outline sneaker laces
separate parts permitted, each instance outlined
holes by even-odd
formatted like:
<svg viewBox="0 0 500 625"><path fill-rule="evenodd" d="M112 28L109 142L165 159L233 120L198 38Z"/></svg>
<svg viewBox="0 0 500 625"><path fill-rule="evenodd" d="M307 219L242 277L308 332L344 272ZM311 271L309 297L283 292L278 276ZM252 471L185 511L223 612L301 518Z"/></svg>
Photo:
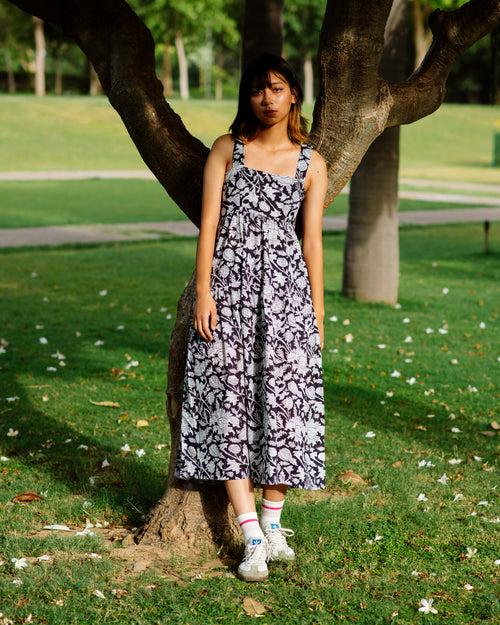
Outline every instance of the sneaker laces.
<svg viewBox="0 0 500 625"><path fill-rule="evenodd" d="M245 547L245 550L242 562L250 562L250 564L252 560L263 560L267 562L269 558L269 554L266 546L266 542L264 538L261 543L252 544L248 542Z"/></svg>
<svg viewBox="0 0 500 625"><path fill-rule="evenodd" d="M290 528L286 528L282 527L274 528L269 527L266 532L266 537L268 542L270 555L276 554L282 551L285 551L289 549L289 547L286 540L286 536L290 537L295 534L294 530Z"/></svg>

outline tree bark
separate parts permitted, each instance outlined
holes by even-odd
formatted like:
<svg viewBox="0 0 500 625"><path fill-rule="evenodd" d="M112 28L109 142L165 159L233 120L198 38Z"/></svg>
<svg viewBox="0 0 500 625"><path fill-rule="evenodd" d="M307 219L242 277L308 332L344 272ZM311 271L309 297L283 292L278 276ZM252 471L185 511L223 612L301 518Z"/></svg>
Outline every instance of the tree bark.
<svg viewBox="0 0 500 625"><path fill-rule="evenodd" d="M357 300L393 304L397 302L398 294L399 268L398 180L400 128L387 128L369 147L351 180L350 187L348 221L344 254L342 294ZM379 68L382 75L392 82L403 80L406 74L409 17L407 0L394 0L386 26L384 50Z"/></svg>
<svg viewBox="0 0 500 625"><path fill-rule="evenodd" d="M185 100L189 99L189 88L188 65L184 47L183 37L181 32L177 30L175 37L175 43L177 54L179 73L179 90L181 99Z"/></svg>
<svg viewBox="0 0 500 625"><path fill-rule="evenodd" d="M35 48L35 94L38 96L43 96L46 94L45 79L45 60L46 52L44 31L43 20L37 17L33 17Z"/></svg>

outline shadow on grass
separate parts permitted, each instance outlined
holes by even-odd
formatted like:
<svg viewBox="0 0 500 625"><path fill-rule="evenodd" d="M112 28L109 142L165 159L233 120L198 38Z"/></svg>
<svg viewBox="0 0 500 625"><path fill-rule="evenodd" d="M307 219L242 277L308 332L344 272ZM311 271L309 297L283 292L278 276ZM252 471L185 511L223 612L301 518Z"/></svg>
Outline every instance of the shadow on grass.
<svg viewBox="0 0 500 625"><path fill-rule="evenodd" d="M120 452L122 440L111 432L110 419L107 432L93 435L78 427L77 421L92 416L87 397L71 387L85 381L111 382L110 369L124 352L144 354L145 359L158 356L167 357L169 335L173 327L177 300L193 269L195 240L175 239L170 250L165 242L109 245L50 250L10 252L2 257L6 263L12 258L7 277L2 280L11 295L3 308L3 334L9 341L8 359L2 366L4 395L19 395L18 405L2 404L4 427L23 427L23 437L4 439L3 453L51 474L53 478L76 494L89 492L88 476L98 476L93 496L109 502L115 509L131 516L133 524L139 524L141 515L163 494L168 467L167 452L161 472L150 462ZM401 396L382 406L379 401L386 400L384 382L380 381L380 390L359 386L332 383L325 374L325 395L331 428L336 415L345 421L356 420L379 433L385 431L443 453L456 453L457 446L466 454L491 444L479 435L474 423L461 424L462 434L450 433L451 423L444 408L433 405L434 419L425 420L431 402ZM42 383L49 379L45 367L49 362L48 354L57 348L64 352L70 365L59 371L57 380L50 379L60 393L74 394L75 404L63 420L46 412L32 405L27 387L29 379ZM166 303L173 317L167 329L163 320L145 311L149 306L157 309ZM44 350L34 350L41 332L50 336L50 346ZM435 251L437 260L443 257L439 241L428 241L427 255ZM104 285L111 285L109 300L101 300L97 294ZM105 347L96 350L88 341L105 337ZM342 300L344 311L359 306L355 301ZM39 268L40 280L32 283L29 272ZM338 295L326 285L325 297L330 301ZM409 250L406 272L410 271L415 252ZM111 466L102 469L101 462L108 456L113 458ZM460 260L474 260L477 255L460 253ZM125 323L126 332L115 332L116 323ZM77 340L73 332L79 327L86 336ZM44 321L45 329L39 332L34 329L38 321ZM477 265L468 275L471 281L477 278ZM443 275L454 272L453 268L442 267ZM50 295L50 302L42 304L43 294ZM88 445L88 451L75 449L80 444ZM493 270L489 256L487 273ZM19 383L19 376L28 381L23 385ZM428 431L416 428L424 423ZM152 392L145 383L145 394ZM334 450L327 448L327 459ZM167 420L162 427L168 432Z"/></svg>
<svg viewBox="0 0 500 625"><path fill-rule="evenodd" d="M22 436L11 439L3 453L28 467L32 467L38 472L50 473L51 479L66 488L73 494L92 498L94 502L111 506L115 512L128 517L128 524L136 525L141 523L141 517L162 496L166 484L168 465L168 451L163 452L165 471L161 471L134 455L120 451L121 442L83 433L68 422L51 417L49 413L38 410L29 404L29 400L22 387L10 386L19 397L19 403L22 408L11 421L7 421L5 411L2 421L22 430ZM101 467L104 458L109 458L111 466ZM88 482L91 476L95 479L95 487ZM82 444L89 449L78 449ZM30 490L28 483L25 490Z"/></svg>
<svg viewBox="0 0 500 625"><path fill-rule="evenodd" d="M372 390L365 387L325 382L325 389L327 414L334 415L342 420L341 430L344 431L346 424L358 422L357 428L353 429L353 437L360 439L360 444L366 442L365 433L370 430L378 434L378 441L380 445L392 444L392 439L382 442L384 434L393 434L397 437L404 438L408 445L416 444L426 449L426 453L453 455L460 453L467 455L477 454L479 449L482 455L489 453L493 456L496 442L496 437L490 438L480 434L480 430L487 428L486 423L479 425L477 419L460 419L459 425L460 433L452 433L450 429L458 424L449 418L450 411L437 404L430 404L430 400L420 401L404 396L404 390L398 393L398 398L388 399L385 394L385 388L381 391ZM335 417L326 424L327 430L335 427ZM435 416L431 420L425 416L432 412ZM380 400L387 402L381 406Z"/></svg>

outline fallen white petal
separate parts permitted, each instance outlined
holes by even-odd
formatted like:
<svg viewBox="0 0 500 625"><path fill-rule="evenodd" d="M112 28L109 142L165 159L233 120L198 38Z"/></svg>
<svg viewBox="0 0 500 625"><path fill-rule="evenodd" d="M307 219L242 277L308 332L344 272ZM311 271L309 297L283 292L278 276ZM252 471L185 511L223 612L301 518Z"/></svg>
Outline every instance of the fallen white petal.
<svg viewBox="0 0 500 625"><path fill-rule="evenodd" d="M436 614L437 610L433 607L433 599L421 599L420 603L422 607L419 607L419 611L423 612L424 613L432 613Z"/></svg>

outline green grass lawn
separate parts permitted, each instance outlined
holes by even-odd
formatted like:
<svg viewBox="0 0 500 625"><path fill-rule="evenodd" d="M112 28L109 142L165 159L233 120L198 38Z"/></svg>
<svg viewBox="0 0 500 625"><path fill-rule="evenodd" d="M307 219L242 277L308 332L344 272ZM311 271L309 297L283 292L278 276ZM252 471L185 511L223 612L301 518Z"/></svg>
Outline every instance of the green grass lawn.
<svg viewBox="0 0 500 625"><path fill-rule="evenodd" d="M290 542L297 554L297 563L271 565L268 583L251 585L234 578L235 565L202 574L180 574L176 580L158 570L127 577L99 537L42 537L37 534L45 524L62 523L84 527L86 519L115 526L136 526L163 491L169 452L169 435L164 413L167 352L178 298L194 267L195 238L174 238L161 242L4 251L1 255L1 328L0 459L0 591L3 616L21 624L32 614L34 624L232 624L249 621L241 606L248 595L268 607L261 624L398 623L493 624L499 614L493 586L498 576L498 495L494 478L496 437L483 435L498 416L499 331L500 237L493 229L490 255L483 255L480 225L401 228L400 307L356 303L339 296L344 235L325 235L325 346L323 353L326 407L327 490L319 493L290 489L281 520L297 532ZM338 477L348 469L357 472L367 483L356 487L343 484ZM42 500L23 505L10 502L18 492L40 492ZM30 562L26 568L16 570L10 558L32 558L48 554L49 562ZM422 598L433 598L437 614L424 614L418 610ZM90 401L117 401L120 408L99 407ZM137 420L147 419L149 426L137 428ZM127 442L130 452L120 450Z"/></svg>
<svg viewBox="0 0 500 625"><path fill-rule="evenodd" d="M0 110L0 144L9 148L0 151L0 171L27 171L91 169L141 169L146 168L117 113L104 96L93 97L75 96L37 98L29 95L2 95L2 106ZM500 106L444 104L434 113L413 124L401 127L401 175L421 178L500 183L500 169L492 167L493 137L496 122L500 117ZM198 100L185 101L173 99L168 102L181 117L188 130L209 147L216 136L226 132L236 113L236 100L217 102ZM309 122L312 118L312 106L304 106L304 112Z"/></svg>
<svg viewBox="0 0 500 625"><path fill-rule="evenodd" d="M3 95L0 113L0 146L0 171L21 171L139 169L146 168L117 114L105 97L49 96L42 98L25 95L13 96ZM53 225L148 221L183 219L184 215L157 182L132 180L92 180L86 181L0 182L0 227L20 227ZM402 128L400 177L411 177L500 184L500 168L492 166L493 134L496 120L500 117L500 107L445 104L433 115ZM236 110L236 101L208 102L197 100L186 102L174 99L170 105L180 115L189 131L210 147L215 137L227 131ZM400 211L470 207L460 203L434 203L401 199ZM327 215L347 213L347 195L341 195L332 203ZM311 120L312 108L305 106L305 113Z"/></svg>
<svg viewBox="0 0 500 625"><path fill-rule="evenodd" d="M72 181L0 182L0 228L9 228L60 225L106 223L128 223L186 219L184 214L167 194L156 180L99 180ZM400 199L400 210L433 210L447 208L471 208L469 204L449 203L436 203L414 200ZM337 197L325 214L330 216L348 213L348 195L342 194Z"/></svg>

